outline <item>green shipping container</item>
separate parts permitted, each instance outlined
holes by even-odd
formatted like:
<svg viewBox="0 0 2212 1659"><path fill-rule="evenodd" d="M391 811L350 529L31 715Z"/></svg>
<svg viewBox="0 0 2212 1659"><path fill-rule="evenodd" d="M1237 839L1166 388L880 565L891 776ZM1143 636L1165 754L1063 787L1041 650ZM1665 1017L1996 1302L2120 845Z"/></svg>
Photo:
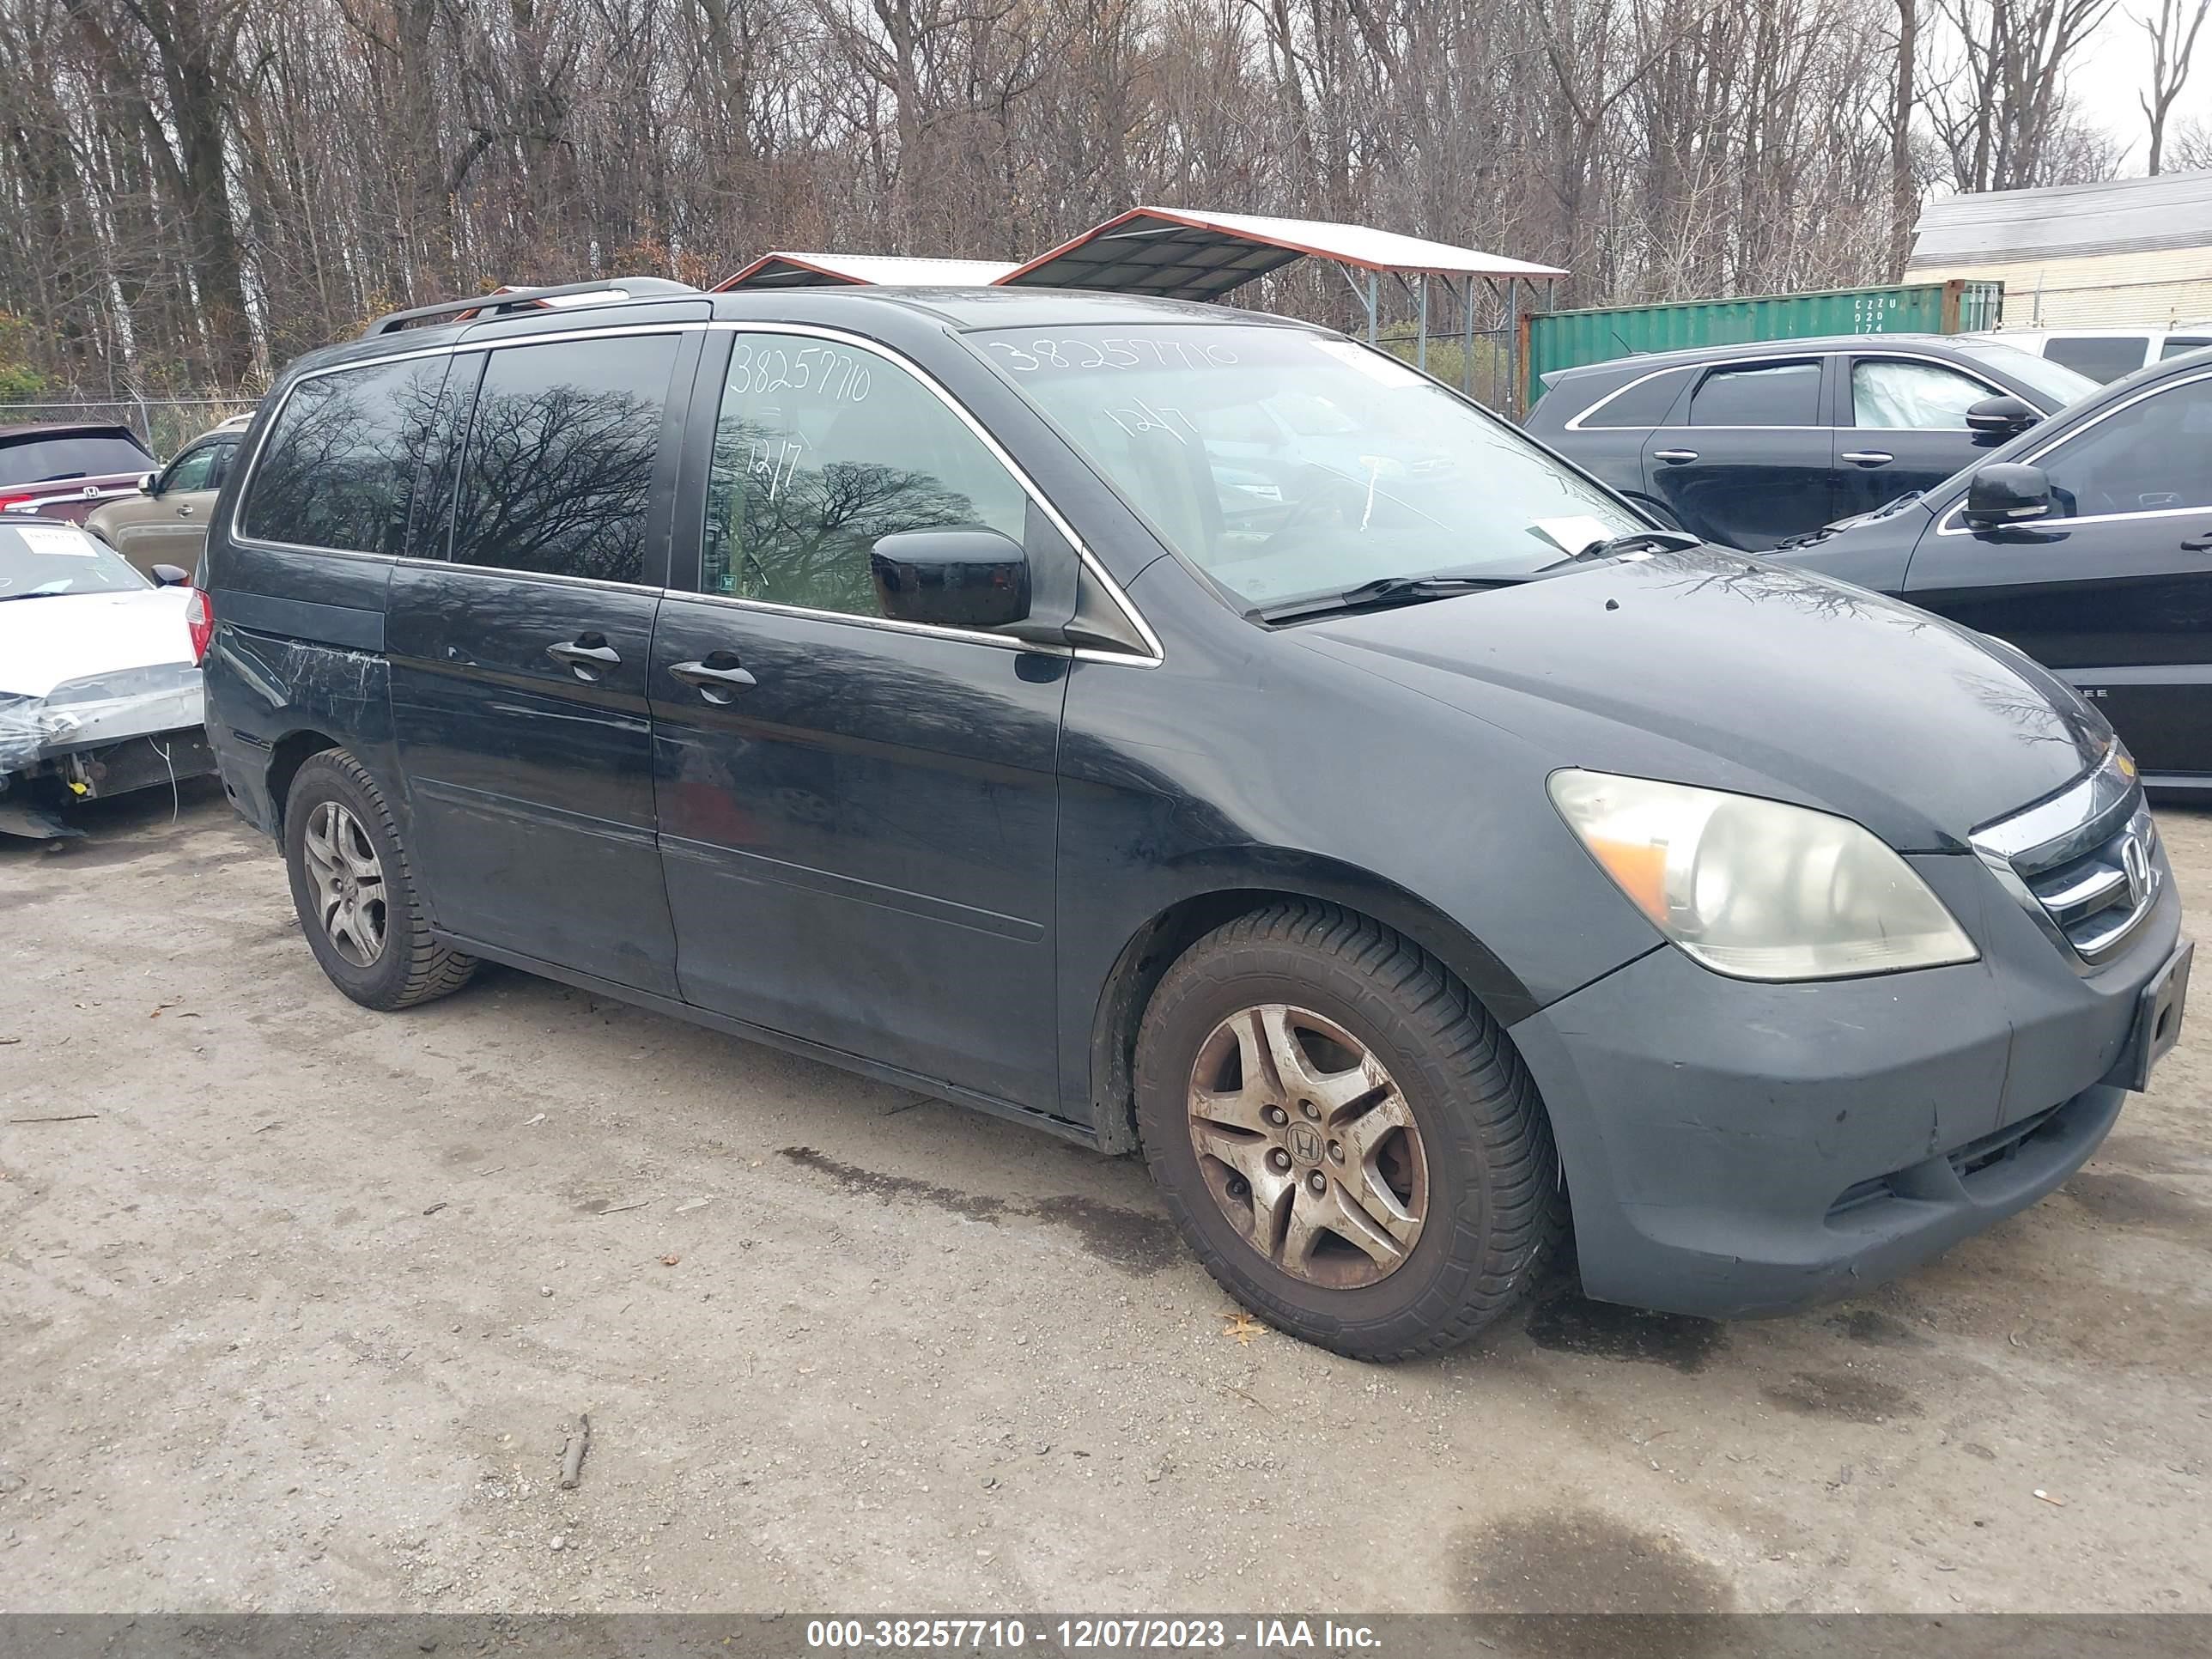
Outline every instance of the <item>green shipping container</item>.
<svg viewBox="0 0 2212 1659"><path fill-rule="evenodd" d="M1995 327L2002 313L2003 283L1956 279L1942 283L1528 314L1522 319L1521 360L1527 367L1529 404L1543 392L1542 376L1555 370L1635 355L1719 344L1834 335L1896 333L1958 333Z"/></svg>

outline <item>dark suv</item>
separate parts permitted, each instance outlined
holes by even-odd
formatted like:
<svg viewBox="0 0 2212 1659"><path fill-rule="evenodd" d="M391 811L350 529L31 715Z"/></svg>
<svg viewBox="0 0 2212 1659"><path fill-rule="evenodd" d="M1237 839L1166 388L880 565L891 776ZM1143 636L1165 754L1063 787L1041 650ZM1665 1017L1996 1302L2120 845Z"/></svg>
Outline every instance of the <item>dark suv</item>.
<svg viewBox="0 0 2212 1659"><path fill-rule="evenodd" d="M1310 325L1172 302L1025 289L696 293L642 283L554 311L524 295L406 313L289 368L265 403L214 512L200 586L210 731L239 809L282 842L308 945L347 995L391 1010L455 989L489 958L1146 1158L1191 1246L1230 1291L1290 1332L1360 1357L1432 1351L1494 1319L1534 1281L1571 1212L1586 1289L1600 1297L1719 1316L1776 1310L1858 1289L2034 1200L2085 1161L2177 1031L2189 960L2172 882L2126 756L2094 711L2018 655L1886 599L1670 536L1488 414L1388 357ZM1276 421L1364 438L1272 448L1234 435Z"/></svg>
<svg viewBox="0 0 2212 1659"><path fill-rule="evenodd" d="M1797 540L1774 556L1897 596L2013 644L2057 673L2115 723L2154 788L2212 799L2212 349L2159 362L2117 381L1936 486Z"/></svg>
<svg viewBox="0 0 2212 1659"><path fill-rule="evenodd" d="M2095 382L2066 367L1993 340L1915 335L1838 337L1722 346L1638 356L1555 372L1526 421L1528 430L1652 513L1711 543L1757 550L1936 483L2057 409L2096 390Z"/></svg>

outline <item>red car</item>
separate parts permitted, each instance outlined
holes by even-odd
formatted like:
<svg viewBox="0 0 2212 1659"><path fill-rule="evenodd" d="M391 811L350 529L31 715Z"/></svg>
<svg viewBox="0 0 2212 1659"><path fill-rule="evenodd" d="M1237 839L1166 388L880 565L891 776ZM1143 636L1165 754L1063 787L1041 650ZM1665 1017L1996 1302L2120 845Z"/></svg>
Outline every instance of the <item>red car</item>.
<svg viewBox="0 0 2212 1659"><path fill-rule="evenodd" d="M115 424L50 423L0 425L0 512L27 513L78 522L101 502L137 491L142 478L158 467L156 459L129 428Z"/></svg>

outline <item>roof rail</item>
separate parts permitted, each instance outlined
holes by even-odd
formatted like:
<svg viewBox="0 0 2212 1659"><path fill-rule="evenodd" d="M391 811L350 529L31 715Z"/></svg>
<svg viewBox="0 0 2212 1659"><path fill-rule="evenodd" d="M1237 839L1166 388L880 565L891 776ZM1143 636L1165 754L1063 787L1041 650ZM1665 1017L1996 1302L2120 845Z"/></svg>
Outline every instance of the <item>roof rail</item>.
<svg viewBox="0 0 2212 1659"><path fill-rule="evenodd" d="M697 294L699 290L689 284L670 279L640 276L544 287L508 288L495 293L396 311L376 318L363 331L363 339L396 331L415 323L472 313L495 314L526 307L544 300L572 295L605 295L623 299L640 297Z"/></svg>

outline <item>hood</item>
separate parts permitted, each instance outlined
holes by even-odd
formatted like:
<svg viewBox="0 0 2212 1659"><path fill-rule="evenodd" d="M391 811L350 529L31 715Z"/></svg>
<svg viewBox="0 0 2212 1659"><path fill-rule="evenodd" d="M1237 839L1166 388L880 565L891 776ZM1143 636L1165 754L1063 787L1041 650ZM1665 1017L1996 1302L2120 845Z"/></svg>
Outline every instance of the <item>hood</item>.
<svg viewBox="0 0 2212 1659"><path fill-rule="evenodd" d="M0 602L0 694L46 698L61 685L86 678L167 665L192 665L191 639L184 612L191 591L182 586L112 592L69 593Z"/></svg>
<svg viewBox="0 0 2212 1659"><path fill-rule="evenodd" d="M1303 644L1382 674L1529 740L1550 766L1578 766L1784 799L1851 817L1902 851L1962 850L1970 830L2063 787L2100 759L2111 728L2080 699L2011 647L1876 593L1818 574L1706 547L1686 552L1598 564L1508 588L1319 621L1291 630Z"/></svg>

